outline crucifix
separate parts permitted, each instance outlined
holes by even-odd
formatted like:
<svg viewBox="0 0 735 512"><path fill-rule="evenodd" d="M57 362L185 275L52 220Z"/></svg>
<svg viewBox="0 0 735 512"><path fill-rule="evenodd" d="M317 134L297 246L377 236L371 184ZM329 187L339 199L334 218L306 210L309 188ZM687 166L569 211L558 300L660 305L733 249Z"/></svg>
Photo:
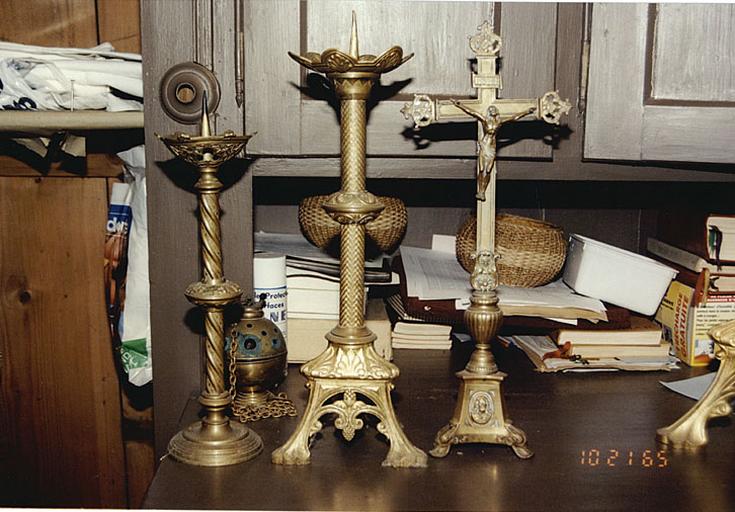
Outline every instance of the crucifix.
<svg viewBox="0 0 735 512"><path fill-rule="evenodd" d="M460 383L458 399L452 418L436 435L431 455L437 457L446 457L452 444L473 442L503 444L511 446L517 456L524 459L533 455L527 444L525 433L505 417L501 384L506 375L498 370L490 345L502 322L502 313L498 307L497 286L499 281L496 261L500 256L495 253L495 211L497 134L503 124L526 119L542 120L552 124L559 124L562 115L567 113L571 106L568 101L562 100L556 91L551 91L538 98L526 99L499 99L498 92L502 87L501 75L497 72L497 60L501 46L501 38L493 32L489 22L485 21L470 39L470 47L477 59L477 71L472 73L472 85L477 91L477 97L469 100L437 100L425 95L416 95L412 103L407 103L401 111L407 119L412 119L417 128L438 122L476 120L478 124L477 163L476 175L477 183L477 244L473 257L475 265L470 277L472 289L471 304L465 313L464 320L476 346L465 369L457 373Z"/></svg>

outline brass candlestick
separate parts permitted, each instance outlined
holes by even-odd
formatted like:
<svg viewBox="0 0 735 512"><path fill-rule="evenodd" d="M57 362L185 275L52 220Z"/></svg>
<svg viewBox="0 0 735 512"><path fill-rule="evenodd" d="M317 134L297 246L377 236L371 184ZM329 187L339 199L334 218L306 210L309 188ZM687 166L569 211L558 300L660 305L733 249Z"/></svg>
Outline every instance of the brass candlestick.
<svg viewBox="0 0 735 512"><path fill-rule="evenodd" d="M366 142L366 105L373 83L379 80L381 74L393 70L411 57L403 58L402 48L394 46L378 57L359 54L355 15L353 11L350 54L330 48L321 54L308 53L304 56L288 54L304 67L326 75L334 85L341 107L341 190L330 196L323 207L341 226L340 253L340 303L339 324L326 335L328 346L324 352L302 366L301 371L306 378L310 393L308 402L300 423L287 442L272 453L272 462L279 464L307 464L310 458L309 439L322 428L321 417L329 412L336 415L335 425L349 442L364 423L359 415L370 414L381 420L377 428L390 442L389 452L382 465L394 467L422 467L426 465L427 455L410 443L397 420L391 400L392 380L399 376L398 367L379 356L372 345L376 337L364 324L364 271L365 225L375 218L384 207L375 196L365 190Z"/></svg>
<svg viewBox="0 0 735 512"><path fill-rule="evenodd" d="M477 71L471 74L472 84L477 90L477 98L468 100L435 100L426 95L416 95L412 103L407 103L402 110L405 117L413 120L417 128L436 122L474 120L478 122L478 155L476 176L477 182L477 240L474 269L469 280L473 289L470 299L471 305L465 313L465 322L476 346L465 369L457 373L460 383L459 395L453 415L448 424L437 433L431 455L437 457L446 457L452 444L476 442L510 445L517 456L525 459L534 455L528 448L525 434L505 417L501 384L507 374L499 372L489 345L501 326L503 315L499 308L497 295L498 275L496 261L499 257L495 251L495 226L496 144L498 131L503 124L530 117L558 125L562 115L568 112L571 105L552 90L540 98L526 99L498 99L497 94L502 87L501 77L497 70L497 59L502 43L501 38L493 32L490 23L486 21L478 29L478 33L470 37L469 45L477 59Z"/></svg>
<svg viewBox="0 0 735 512"><path fill-rule="evenodd" d="M711 418L725 416L732 413L731 401L735 395L735 320L713 327L708 333L714 340L715 357L720 360L720 365L713 381L704 394L691 409L672 425L658 429L656 437L659 442L674 448L696 449L707 444L708 438L706 427L707 423Z"/></svg>
<svg viewBox="0 0 735 512"><path fill-rule="evenodd" d="M244 424L230 421L226 411L231 403L230 393L225 389L224 340L223 307L239 301L243 289L236 283L226 280L223 275L222 262L219 193L223 186L217 176L218 168L243 150L251 135L238 136L229 130L220 136L211 135L205 94L202 109L201 136L196 136L180 133L160 138L175 156L197 167L200 176L195 185L198 191L199 223L201 243L202 279L188 286L185 293L189 301L203 308L205 315L205 334L206 380L199 399L204 411L203 418L176 434L169 443L168 452L173 458L188 464L204 466L220 466L234 464L250 460L262 451L262 440Z"/></svg>

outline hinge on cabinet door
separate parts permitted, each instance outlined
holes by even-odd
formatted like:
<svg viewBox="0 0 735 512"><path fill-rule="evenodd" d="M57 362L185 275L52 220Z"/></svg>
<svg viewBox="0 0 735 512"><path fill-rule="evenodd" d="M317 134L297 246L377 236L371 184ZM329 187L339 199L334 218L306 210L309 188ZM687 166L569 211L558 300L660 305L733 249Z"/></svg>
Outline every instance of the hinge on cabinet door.
<svg viewBox="0 0 735 512"><path fill-rule="evenodd" d="M236 38L235 45L235 96L238 107L242 107L244 99L244 50L245 42L243 26L243 18L241 0L235 0L235 7Z"/></svg>
<svg viewBox="0 0 735 512"><path fill-rule="evenodd" d="M244 32L238 30L237 35L236 68L235 88L236 90L236 102L238 107L242 107L244 96Z"/></svg>
<svg viewBox="0 0 735 512"><path fill-rule="evenodd" d="M590 54L591 30L592 5L588 3L584 7L584 16L583 31L580 79L578 99L578 110L583 119L586 108L588 81L589 62Z"/></svg>

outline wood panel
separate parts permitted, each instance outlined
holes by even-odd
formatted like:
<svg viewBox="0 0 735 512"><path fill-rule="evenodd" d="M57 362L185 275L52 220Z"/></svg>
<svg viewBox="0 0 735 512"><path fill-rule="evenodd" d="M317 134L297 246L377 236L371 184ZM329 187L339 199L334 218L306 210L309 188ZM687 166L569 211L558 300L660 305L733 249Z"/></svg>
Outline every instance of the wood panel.
<svg viewBox="0 0 735 512"><path fill-rule="evenodd" d="M668 107L646 99L648 82L647 63L657 59L658 46L646 43L655 9L645 4L596 4L593 11L591 52L589 74L590 79L584 154L586 158L715 163L727 164L735 161L735 151L729 142L735 133L731 120L735 104L726 102L730 78L718 84L722 87L718 101L706 106L701 106L691 98L685 101L681 97L674 103L680 106ZM686 34L706 45L709 32L721 26L721 22L710 17L697 20L697 30ZM688 70L681 68L687 61L677 62L669 58L668 63L675 66L666 77L678 76L674 83L680 83L682 74L696 72L697 66ZM727 76L730 62L724 54L723 77ZM664 76L659 68L657 74L659 82ZM710 26L700 25L709 20ZM698 47L693 41L690 46Z"/></svg>
<svg viewBox="0 0 735 512"><path fill-rule="evenodd" d="M471 85L469 59L472 55L469 48L468 36L474 34L483 20L493 20L494 7L492 2L483 1L465 2L458 6L456 2L399 2L388 0L357 0L345 1L306 1L305 23L302 27L306 42L302 51L322 51L328 48L337 48L347 51L349 46L352 10L356 12L361 54L378 55L394 45L401 46L406 54L415 53L412 59L384 77L382 83L408 81L399 93L406 95L425 93L460 97L475 96Z"/></svg>
<svg viewBox="0 0 735 512"><path fill-rule="evenodd" d="M111 42L117 51L124 52L140 53L141 49L140 34L140 0L95 0L97 12L97 22L99 37L99 42Z"/></svg>
<svg viewBox="0 0 735 512"><path fill-rule="evenodd" d="M709 166L702 164L679 166L632 165L619 163L580 162L578 155L555 157L554 162L524 161L498 161L498 180L567 181L638 181L735 182L735 174L731 168L723 165ZM369 157L367 161L367 178L459 179L474 180L476 164L473 159L428 159ZM261 158L256 160L250 169L255 176L270 177L339 177L339 158Z"/></svg>
<svg viewBox="0 0 735 512"><path fill-rule="evenodd" d="M645 70L646 25L638 21L641 17L646 18L648 6L644 4L595 4L592 19L592 32L594 36L591 45L584 156L588 158L612 158L626 160L641 160L641 139L643 119L643 104L644 85L641 79ZM631 30L617 30L627 26Z"/></svg>
<svg viewBox="0 0 735 512"><path fill-rule="evenodd" d="M287 56L287 51L300 52L300 43L298 30L300 15L300 4L290 0L274 0L267 2L252 0L243 0L244 33L245 37L245 117L249 130L259 132L248 145L248 152L260 154L299 154L301 146L301 127L302 119L300 111L301 100L298 90L301 79L301 68Z"/></svg>
<svg viewBox="0 0 735 512"><path fill-rule="evenodd" d="M114 155L100 154L91 154L84 158L72 158L57 162L45 162L40 159L29 157L25 161L6 155L0 155L0 176L24 176L28 177L51 176L69 177L74 176L97 177L118 177L122 172L122 161Z"/></svg>
<svg viewBox="0 0 735 512"><path fill-rule="evenodd" d="M153 132L165 134L181 131L191 131L192 127L177 124L163 113L158 96L158 84L165 71L177 63L196 60L193 2L179 2L176 16L171 16L170 4L166 2L146 2L141 5L142 52L144 63L144 110L146 130L147 193L149 242L149 262L151 313L151 338L154 362L153 366L156 452L159 457L165 453L168 441L175 432L181 409L187 398L200 386L200 350L197 337L184 322L192 307L183 295L184 288L199 278L196 213L196 198L191 189L194 181L193 170L174 163L172 156L155 136Z"/></svg>
<svg viewBox="0 0 735 512"><path fill-rule="evenodd" d="M501 5L500 14L500 35L503 40L500 68L504 87L498 96L509 98L538 98L548 91L557 89L555 78L557 27L557 4L550 2L543 4L538 3L508 2ZM523 134L529 138L513 141L509 146L501 147L498 154L503 157L550 158L552 151L551 145L540 143L538 139L553 132L553 128L538 122L537 131ZM505 135L510 132L512 126L506 126ZM566 124L568 119L565 115L561 121ZM512 127L520 131L521 125Z"/></svg>
<svg viewBox="0 0 735 512"><path fill-rule="evenodd" d="M655 57L652 63L651 98L684 101L735 101L735 76L732 72L732 64L735 60L735 6L724 4L659 4L655 19Z"/></svg>
<svg viewBox="0 0 735 512"><path fill-rule="evenodd" d="M126 503L123 447L120 431L120 397L105 309L102 267L107 202L105 179L53 178L1 178L0 183L0 277L1 289L0 339L3 365L0 373L2 401L2 480L8 492L0 499L3 505L89 507L124 507Z"/></svg>
<svg viewBox="0 0 735 512"><path fill-rule="evenodd" d="M14 1L4 0L2 7L2 16L0 16L0 40L10 41L18 43L47 46L70 47L91 47L97 45L97 17L95 0L34 0Z"/></svg>
<svg viewBox="0 0 735 512"><path fill-rule="evenodd" d="M685 108L670 106L650 105L645 107L641 157L645 160L718 162L735 162L735 149L732 144L735 139L735 108L699 107L689 107Z"/></svg>
<svg viewBox="0 0 735 512"><path fill-rule="evenodd" d="M300 2L290 0L272 3L273 9L265 9L257 2L246 2L246 22L249 34L246 64L246 117L253 130L263 127L265 138L253 141L253 153L271 155L336 155L339 151L339 129L338 106L333 94L316 75L302 71L285 56L287 51L320 51L332 47L347 48L349 44L350 12L356 10L362 53L379 53L394 45L402 46L406 54L415 53L414 58L382 78L372 94L381 101L371 102L368 118L367 150L369 155L435 157L457 156L474 157L476 130L472 122L432 127L416 135L399 111L415 92L462 97L473 96L475 92L471 87L471 53L467 41L483 20L496 18L493 2L450 2L328 1ZM509 77L504 96L534 97L554 88L556 4L533 4L530 8L507 5L503 24L507 46L517 48L504 59L504 74ZM522 138L538 139L500 148L500 155L531 158L550 158L552 148L540 141L548 131L526 127L503 132L513 141ZM303 93L300 100L293 94L299 90Z"/></svg>

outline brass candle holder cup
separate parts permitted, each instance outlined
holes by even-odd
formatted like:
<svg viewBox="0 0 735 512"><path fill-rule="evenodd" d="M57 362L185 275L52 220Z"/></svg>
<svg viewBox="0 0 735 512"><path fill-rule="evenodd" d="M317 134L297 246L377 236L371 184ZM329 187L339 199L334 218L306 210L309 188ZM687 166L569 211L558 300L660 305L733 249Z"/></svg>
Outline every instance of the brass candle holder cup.
<svg viewBox="0 0 735 512"><path fill-rule="evenodd" d="M302 366L301 373L306 377L309 399L300 423L286 443L272 453L272 462L279 464L308 464L310 459L309 441L322 428L321 417L330 413L337 416L334 424L348 441L365 425L361 415L368 414L379 419L377 428L390 442L389 452L382 465L394 467L424 467L428 456L409 442L396 418L391 399L392 381L399 376L398 367L379 356L372 345L376 337L365 325L364 310L365 227L384 209L384 205L365 189L366 139L366 103L373 85L383 74L396 68L406 61L401 48L394 46L379 56L359 54L355 15L353 14L349 54L335 49L329 49L320 54L311 52L301 56L289 53L292 58L308 69L325 74L332 83L340 100L341 168L341 190L331 195L323 204L323 208L340 226L340 308L338 325L325 335L329 345L324 352Z"/></svg>
<svg viewBox="0 0 735 512"><path fill-rule="evenodd" d="M201 131L199 136L178 133L168 136L157 136L175 156L198 169L199 178L195 185L198 193L199 225L201 244L202 279L188 286L185 292L187 299L205 311L205 341L206 377L199 399L204 411L203 418L176 434L169 443L168 452L174 459L189 464L203 466L220 466L240 463L252 459L262 451L262 440L244 424L230 421L227 410L231 403L230 392L225 388L224 341L224 320L223 309L228 305L238 302L243 291L238 284L223 278L219 194L223 186L217 176L218 167L242 152L251 136L235 134L229 131L220 136L211 135L205 94L202 110Z"/></svg>

